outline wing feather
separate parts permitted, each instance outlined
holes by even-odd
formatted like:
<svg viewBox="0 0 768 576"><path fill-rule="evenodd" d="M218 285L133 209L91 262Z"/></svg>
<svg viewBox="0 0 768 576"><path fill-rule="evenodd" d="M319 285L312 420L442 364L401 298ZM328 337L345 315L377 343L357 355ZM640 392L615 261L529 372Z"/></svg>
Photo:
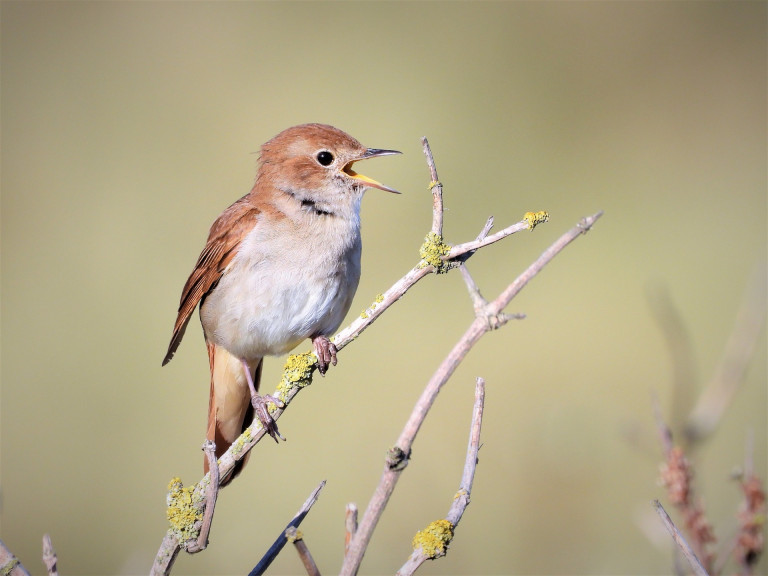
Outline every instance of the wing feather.
<svg viewBox="0 0 768 576"><path fill-rule="evenodd" d="M250 195L246 195L224 211L212 225L207 242L198 259L196 264L183 289L177 316L168 350L162 364L167 364L172 358L182 339L193 311L216 285L239 248L243 239L253 227L260 211L252 203Z"/></svg>

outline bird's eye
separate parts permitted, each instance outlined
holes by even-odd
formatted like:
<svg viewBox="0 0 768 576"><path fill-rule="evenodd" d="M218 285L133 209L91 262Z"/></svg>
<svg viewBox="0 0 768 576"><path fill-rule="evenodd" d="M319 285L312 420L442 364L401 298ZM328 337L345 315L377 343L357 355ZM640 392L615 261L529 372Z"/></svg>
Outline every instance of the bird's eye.
<svg viewBox="0 0 768 576"><path fill-rule="evenodd" d="M334 160L334 155L330 152L326 150L323 150L317 153L316 158L319 164L323 166L328 166L332 164Z"/></svg>

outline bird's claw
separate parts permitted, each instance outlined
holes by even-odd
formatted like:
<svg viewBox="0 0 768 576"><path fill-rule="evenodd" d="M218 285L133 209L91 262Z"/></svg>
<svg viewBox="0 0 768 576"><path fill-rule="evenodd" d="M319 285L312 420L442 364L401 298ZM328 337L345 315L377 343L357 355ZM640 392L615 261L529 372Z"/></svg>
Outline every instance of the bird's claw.
<svg viewBox="0 0 768 576"><path fill-rule="evenodd" d="M324 376L330 364L335 366L337 363L337 347L325 336L320 335L312 339L312 340L315 353L318 359L317 363L318 371Z"/></svg>
<svg viewBox="0 0 768 576"><path fill-rule="evenodd" d="M261 395L257 394L251 397L251 402L259 421L266 432L271 437L277 442L280 439L285 440L278 430L276 423L268 409L268 404L271 403L280 409L286 405L280 400L270 395Z"/></svg>

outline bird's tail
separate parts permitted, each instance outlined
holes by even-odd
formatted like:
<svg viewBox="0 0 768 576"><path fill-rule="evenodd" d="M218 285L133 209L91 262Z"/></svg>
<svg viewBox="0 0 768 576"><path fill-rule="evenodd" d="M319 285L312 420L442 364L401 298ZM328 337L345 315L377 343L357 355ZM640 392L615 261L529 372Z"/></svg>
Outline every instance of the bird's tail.
<svg viewBox="0 0 768 576"><path fill-rule="evenodd" d="M220 458L251 422L253 415L250 392L244 371L243 363L223 348L212 343L207 343L211 377L207 435L207 439L216 443L216 458ZM235 478L241 471L248 459L248 454L243 459L237 462L233 471L228 477L221 479L221 486L225 485ZM253 380L257 391L259 387L262 365L260 359L253 369ZM208 461L204 459L204 472L208 473Z"/></svg>

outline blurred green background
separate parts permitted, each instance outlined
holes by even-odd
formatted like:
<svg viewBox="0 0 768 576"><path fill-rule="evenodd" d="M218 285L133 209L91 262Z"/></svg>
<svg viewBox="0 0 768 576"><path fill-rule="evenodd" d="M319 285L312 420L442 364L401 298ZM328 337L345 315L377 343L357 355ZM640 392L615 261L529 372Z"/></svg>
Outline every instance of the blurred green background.
<svg viewBox="0 0 768 576"><path fill-rule="evenodd" d="M468 265L485 296L493 298L551 242L585 215L606 210L592 232L571 246L522 292L509 309L528 317L482 339L447 385L414 446L414 454L366 556L363 574L392 574L408 556L413 533L445 514L460 480L476 376L484 376L488 386L483 442L472 501L446 558L423 567L423 574L669 574L672 549L648 503L665 495L657 483L660 454L651 411L652 391L672 418L674 360L650 301L665 293L686 325L695 364L694 399L716 369L753 270L766 260L766 4L762 2L438 3L2 2L2 539L32 572L41 575L40 539L50 532L64 575L146 574L165 531L166 483L177 474L189 485L200 478L208 394L207 357L196 317L173 363L161 369L181 290L216 215L251 187L260 144L288 126L312 120L337 125L371 147L400 149L405 155L369 163L365 173L403 191L401 197L370 190L363 203L364 271L351 318L413 266L431 221L429 177L418 138L428 135L445 189L447 241L455 243L473 239L491 214L500 230L531 210L549 210L550 223L480 251ZM366 506L390 448L428 378L474 317L459 273L425 279L340 356L340 365L300 396L279 423L288 442L259 444L244 475L220 496L208 551L178 558L174 574L247 574L320 479L329 482L302 529L322 572L331 574L341 565L345 503ZM755 470L766 475L766 341L763 333L741 389L709 442L696 453L697 486L724 547L735 533L740 490L729 474L742 463L748 431L755 433ZM300 562L289 548L270 573L301 574ZM267 389L276 385L284 359L271 359L264 370Z"/></svg>

